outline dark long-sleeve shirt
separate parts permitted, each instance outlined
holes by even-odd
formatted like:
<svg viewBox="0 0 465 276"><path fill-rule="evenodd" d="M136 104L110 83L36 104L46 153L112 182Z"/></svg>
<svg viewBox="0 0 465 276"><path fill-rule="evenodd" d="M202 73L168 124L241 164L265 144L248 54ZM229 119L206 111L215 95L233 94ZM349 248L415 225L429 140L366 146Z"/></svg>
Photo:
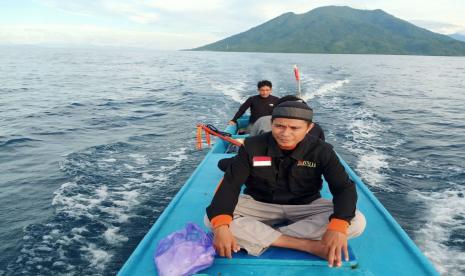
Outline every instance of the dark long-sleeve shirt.
<svg viewBox="0 0 465 276"><path fill-rule="evenodd" d="M311 130L307 135L313 136L318 138L322 140L323 141L325 141L325 137L324 132L320 125L318 123L314 123L314 127Z"/></svg>
<svg viewBox="0 0 465 276"><path fill-rule="evenodd" d="M227 167L224 178L211 203L207 208L207 214L210 220L221 215L227 215L232 217L243 183L247 188L243 191L258 201L277 204L308 204L320 197L320 191L322 187L322 175L326 180L333 196L334 212L331 217L349 222L355 215L357 195L354 183L350 180L332 147L323 141L314 137L306 136L290 154L284 154L270 132L261 135L248 138L231 165Z"/></svg>
<svg viewBox="0 0 465 276"><path fill-rule="evenodd" d="M236 122L238 118L242 116L249 107L251 110L250 123L254 123L257 119L263 116L271 115L274 107L277 105L279 98L270 94L267 98L262 98L259 94L248 98L241 106L233 118L232 121Z"/></svg>

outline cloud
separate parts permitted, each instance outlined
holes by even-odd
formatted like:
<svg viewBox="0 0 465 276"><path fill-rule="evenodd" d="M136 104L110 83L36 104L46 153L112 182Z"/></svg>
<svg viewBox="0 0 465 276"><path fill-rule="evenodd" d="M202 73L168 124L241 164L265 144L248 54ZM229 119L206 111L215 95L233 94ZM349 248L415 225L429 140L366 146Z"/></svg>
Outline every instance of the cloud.
<svg viewBox="0 0 465 276"><path fill-rule="evenodd" d="M121 17L139 24L148 24L156 22L160 17L157 11L143 3L145 1L138 1L106 0L89 0L71 1L49 0L37 0L39 3L65 12L88 17L96 17L96 18L104 16L109 17Z"/></svg>
<svg viewBox="0 0 465 276"><path fill-rule="evenodd" d="M224 0L204 0L196 1L174 0L135 0L131 1L119 0L87 0L73 1L51 0L37 0L38 2L50 7L78 15L93 16L100 16L102 15L123 17L131 21L142 24L148 24L156 22L161 18L160 14L179 14L175 18L178 20L184 18L186 14L195 13L199 13L204 14L208 12L216 13L222 9L226 4Z"/></svg>
<svg viewBox="0 0 465 276"><path fill-rule="evenodd" d="M154 0L150 1L140 1L138 4L141 6L149 7L164 11L173 12L180 12L184 13L195 12L216 11L220 10L227 5L226 1L220 0L200 0L196 1L174 0Z"/></svg>
<svg viewBox="0 0 465 276"><path fill-rule="evenodd" d="M139 23L143 24L147 24L156 22L159 18L159 17L157 14L153 13L134 13L136 14L129 15L128 18L133 21Z"/></svg>
<svg viewBox="0 0 465 276"><path fill-rule="evenodd" d="M172 32L173 41L182 43L173 48L189 48L210 43L247 30L287 12L293 12L299 14L305 13L317 7L332 5L344 5L360 9L382 9L393 15L435 32L447 34L464 29L465 23L463 19L464 7L461 1L448 1L447 4L414 0L407 2L399 0L386 1L350 0L316 0L312 1L304 0L259 0L255 1L245 0L198 0L194 1L180 0L76 0L72 1L54 0L31 0L48 7L71 14L79 15L68 22L61 19L45 22L58 22L63 25L74 25L68 30L74 30L83 36L82 40L89 39L89 35L82 32L83 28L79 29L80 24L112 28L108 30L114 38L122 36L122 32L130 33L135 32L139 34L138 42L146 35L151 42L155 34L169 38ZM41 35L27 28L30 37L36 39ZM58 29L46 31L48 37L55 37L51 34ZM192 43L180 37L188 37L192 38ZM98 31L102 37L107 37L103 31ZM103 41L99 37L91 41ZM4 21L2 29L9 23ZM66 31L58 28L61 34ZM97 31L90 32L97 36ZM17 29L21 34L26 32ZM9 37L14 37L10 32Z"/></svg>
<svg viewBox="0 0 465 276"><path fill-rule="evenodd" d="M70 1L48 0L36 0L36 2L49 7L60 10L65 12L83 16L94 16L98 14L98 11L102 9L100 1L85 0L75 1Z"/></svg>
<svg viewBox="0 0 465 276"><path fill-rule="evenodd" d="M88 25L77 26L44 24L42 25L0 26L0 43L5 44L50 44L78 46L88 45L93 46L135 47L162 50L183 49L193 48L203 45L205 41L211 41L217 39L208 34L187 32L185 33L170 33L130 30L123 30L111 28L106 28Z"/></svg>
<svg viewBox="0 0 465 276"><path fill-rule="evenodd" d="M456 33L465 30L463 26L452 24L442 22L425 20L410 20L410 22L420 27L430 30L434 32L443 34L447 34L447 35Z"/></svg>

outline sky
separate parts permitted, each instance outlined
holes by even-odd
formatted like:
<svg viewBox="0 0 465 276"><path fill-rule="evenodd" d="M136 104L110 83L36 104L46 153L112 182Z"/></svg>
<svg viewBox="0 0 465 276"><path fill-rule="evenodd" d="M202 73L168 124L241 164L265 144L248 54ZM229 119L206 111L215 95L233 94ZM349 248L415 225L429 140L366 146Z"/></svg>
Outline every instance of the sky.
<svg viewBox="0 0 465 276"><path fill-rule="evenodd" d="M395 16L432 31L444 34L460 33L465 35L465 0L428 1L388 0L329 1L323 0L255 0L139 0L0 0L0 44L29 44L54 45L135 47L162 50L171 50L188 49L205 45L244 31L287 12L304 13L321 6L336 5L368 10L381 9Z"/></svg>

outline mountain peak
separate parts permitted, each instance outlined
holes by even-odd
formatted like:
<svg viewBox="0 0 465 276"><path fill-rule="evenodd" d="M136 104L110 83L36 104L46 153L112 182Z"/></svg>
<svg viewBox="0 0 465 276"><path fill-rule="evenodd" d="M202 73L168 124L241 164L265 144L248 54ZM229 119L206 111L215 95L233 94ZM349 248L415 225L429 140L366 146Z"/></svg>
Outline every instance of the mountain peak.
<svg viewBox="0 0 465 276"><path fill-rule="evenodd" d="M247 31L198 48L193 50L254 52L336 53L357 54L401 54L424 55L465 55L465 43L453 39L447 36L434 33L416 26L408 22L395 17L380 9L370 10L355 9L347 6L325 6L314 9L302 14L297 14L290 12L285 13Z"/></svg>

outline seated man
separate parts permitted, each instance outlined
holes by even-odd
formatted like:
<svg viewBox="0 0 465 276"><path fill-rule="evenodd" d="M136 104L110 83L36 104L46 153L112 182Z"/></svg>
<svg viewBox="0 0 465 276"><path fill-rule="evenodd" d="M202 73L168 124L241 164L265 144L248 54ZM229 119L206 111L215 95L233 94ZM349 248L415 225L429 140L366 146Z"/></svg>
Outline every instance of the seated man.
<svg viewBox="0 0 465 276"><path fill-rule="evenodd" d="M283 102L273 110L272 121L272 131L258 136L247 138L234 161L227 169L222 182L207 209L206 224L213 229L215 249L219 255L231 258L232 251L236 252L243 247L250 255L259 255L270 246L290 248L307 252L327 259L330 267L342 265L342 254L348 260L347 239L360 235L365 229L365 218L356 208L357 196L355 186L345 171L331 145L306 134L311 130L313 113L307 105L301 102ZM320 193L322 186L322 174L325 178L333 196L332 201L321 198ZM278 221L289 221L288 225L275 229L268 224ZM239 195L244 182L246 187L243 195Z"/></svg>
<svg viewBox="0 0 465 276"><path fill-rule="evenodd" d="M250 128L250 136L253 136L261 134L267 132L271 131L271 115L267 115L269 116L265 116L261 117L255 121L254 125ZM313 122L314 126L313 126L308 134L308 135L317 137L318 138L324 141L325 141L324 131L323 130L318 123ZM278 103L276 104L278 105L283 102L288 101L299 101L305 103L305 101L298 97L293 95L288 95L279 99Z"/></svg>
<svg viewBox="0 0 465 276"><path fill-rule="evenodd" d="M249 124L249 129L254 124L257 119L263 116L271 115L273 109L275 105L277 105L279 98L271 95L272 91L272 83L267 80L263 80L258 82L257 86L259 95L254 96L250 97L242 104L237 112L229 123L230 124L237 124L237 119L241 117L245 112L250 107L251 113Z"/></svg>
<svg viewBox="0 0 465 276"><path fill-rule="evenodd" d="M271 115L267 116L260 117L250 129L250 136L255 136L267 132L271 132ZM309 136L313 136L322 140L325 141L324 131L323 130L318 123L312 122L313 127L312 125L311 129L307 135ZM218 163L218 167L223 171L230 165L237 156L233 156L235 157L221 159ZM278 100L278 105L283 102L288 101L296 101L300 102L305 103L302 99L296 96L292 95L288 95L283 97Z"/></svg>

